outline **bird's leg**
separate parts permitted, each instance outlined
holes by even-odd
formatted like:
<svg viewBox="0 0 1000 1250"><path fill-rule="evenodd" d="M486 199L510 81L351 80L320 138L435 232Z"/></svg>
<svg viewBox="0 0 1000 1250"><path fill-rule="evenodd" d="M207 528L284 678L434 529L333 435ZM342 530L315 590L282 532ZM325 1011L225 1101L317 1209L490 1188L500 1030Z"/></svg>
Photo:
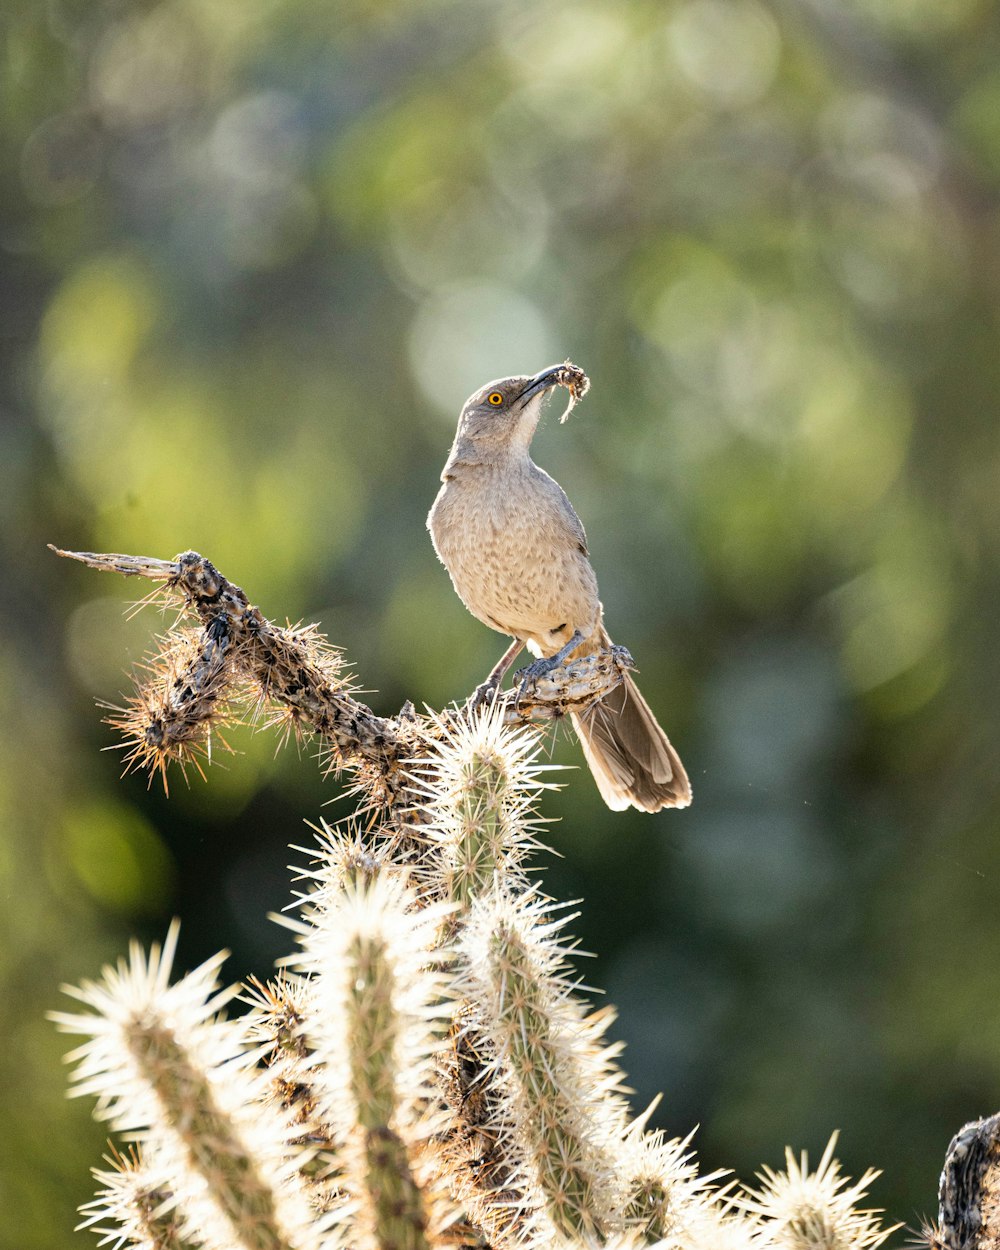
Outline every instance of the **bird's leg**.
<svg viewBox="0 0 1000 1250"><path fill-rule="evenodd" d="M515 676L520 680L518 698L520 699L528 685L560 666L577 646L584 641L584 636L578 629L568 641L557 653L550 657L536 659L533 663L518 671Z"/></svg>
<svg viewBox="0 0 1000 1250"><path fill-rule="evenodd" d="M524 646L523 641L515 638L485 680L473 692L466 704L467 710L473 711L485 702L492 700L500 686L505 675Z"/></svg>

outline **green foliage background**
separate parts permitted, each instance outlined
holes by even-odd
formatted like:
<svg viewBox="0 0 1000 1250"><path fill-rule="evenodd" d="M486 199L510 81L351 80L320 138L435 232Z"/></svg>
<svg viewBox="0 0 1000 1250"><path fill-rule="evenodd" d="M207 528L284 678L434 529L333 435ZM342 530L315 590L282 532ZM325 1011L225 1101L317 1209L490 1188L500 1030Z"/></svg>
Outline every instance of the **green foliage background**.
<svg viewBox="0 0 1000 1250"><path fill-rule="evenodd" d="M379 711L464 697L505 645L462 611L422 529L463 396L486 379L571 358L589 370L594 389L564 428L549 416L535 454L564 484L587 525L612 634L636 654L644 690L683 752L696 789L693 809L651 817L607 813L584 772L545 802L560 859L546 868L549 892L587 899L576 929L599 958L583 969L618 1005L638 1104L665 1089L657 1122L697 1138L706 1167L779 1164L785 1142L817 1154L835 1126L847 1170L886 1168L873 1198L904 1222L934 1211L937 1174L951 1132L1000 1105L1000 701L998 697L1000 275L1000 13L988 0L429 0L328 4L312 0L8 0L2 11L0 541L4 561L0 645L0 951L5 1069L0 1245L28 1250L84 1244L69 1232L103 1141L85 1106L65 1103L60 1039L43 1019L63 981L93 974L137 932L149 939L180 913L188 963L231 944L231 975L267 971L288 940L263 914L288 902L287 843L309 841L302 820L341 814L308 751L275 753L271 736L234 735L240 753L169 797L120 771L93 699L117 700L159 620L121 616L133 586L55 561L43 544L169 557L190 546L207 555L272 617L317 619L348 652ZM555 757L579 764L577 747L560 740Z"/></svg>

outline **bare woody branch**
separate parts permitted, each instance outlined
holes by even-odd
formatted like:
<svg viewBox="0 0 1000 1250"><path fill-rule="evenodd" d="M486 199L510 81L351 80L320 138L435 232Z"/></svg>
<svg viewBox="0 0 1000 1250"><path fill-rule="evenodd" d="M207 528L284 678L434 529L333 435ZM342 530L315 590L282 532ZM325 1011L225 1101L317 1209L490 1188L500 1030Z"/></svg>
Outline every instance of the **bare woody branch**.
<svg viewBox="0 0 1000 1250"><path fill-rule="evenodd" d="M411 759L428 727L408 703L395 717L380 717L356 697L340 651L312 626L278 626L264 617L241 588L228 580L204 556L189 550L170 561L140 556L65 551L52 546L55 553L93 568L161 583L144 602L176 603L197 620L198 628L176 628L162 638L159 651L146 664L147 674L125 708L116 708L108 721L122 732L127 769L143 769L166 780L169 763L200 768L226 726L267 713L266 723L281 725L286 733L315 735L321 742L329 771L353 768L372 797L390 807L403 783L400 762ZM524 691L510 691L497 696L505 724L546 721L584 710L614 689L633 663L625 648L617 648L560 666Z"/></svg>

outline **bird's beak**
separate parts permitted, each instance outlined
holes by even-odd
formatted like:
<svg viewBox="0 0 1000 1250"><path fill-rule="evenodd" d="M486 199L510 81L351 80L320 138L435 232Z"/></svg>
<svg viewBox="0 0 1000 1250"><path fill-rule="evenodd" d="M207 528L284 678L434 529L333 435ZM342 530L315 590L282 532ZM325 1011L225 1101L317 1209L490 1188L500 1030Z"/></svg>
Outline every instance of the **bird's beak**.
<svg viewBox="0 0 1000 1250"><path fill-rule="evenodd" d="M532 377L525 388L517 397L518 401L523 405L536 395L554 387L560 384L566 369L565 363L547 367Z"/></svg>

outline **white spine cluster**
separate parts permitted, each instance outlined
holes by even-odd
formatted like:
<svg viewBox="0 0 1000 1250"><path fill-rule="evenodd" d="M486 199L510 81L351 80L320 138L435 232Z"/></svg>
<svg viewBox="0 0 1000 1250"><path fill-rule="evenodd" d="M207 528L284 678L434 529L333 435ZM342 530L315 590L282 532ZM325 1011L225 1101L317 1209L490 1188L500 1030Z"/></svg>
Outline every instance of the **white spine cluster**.
<svg viewBox="0 0 1000 1250"><path fill-rule="evenodd" d="M764 1166L759 1176L762 1185L757 1189L749 1189L737 1199L741 1208L760 1220L767 1245L775 1250L876 1250L896 1228L883 1229L879 1218L880 1212L859 1207L879 1172L869 1169L857 1182L851 1183L840 1174L839 1164L833 1155L838 1135L833 1133L814 1172L810 1172L806 1153L797 1161L791 1149L786 1149L786 1170L778 1173Z"/></svg>

